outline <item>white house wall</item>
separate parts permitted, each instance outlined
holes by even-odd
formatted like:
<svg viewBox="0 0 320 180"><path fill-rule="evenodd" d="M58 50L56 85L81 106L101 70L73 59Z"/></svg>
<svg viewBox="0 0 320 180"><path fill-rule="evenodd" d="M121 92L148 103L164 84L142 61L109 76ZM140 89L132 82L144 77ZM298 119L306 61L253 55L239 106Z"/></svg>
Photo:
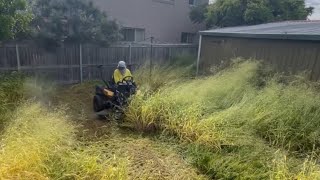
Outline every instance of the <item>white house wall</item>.
<svg viewBox="0 0 320 180"><path fill-rule="evenodd" d="M93 0L94 4L99 8L105 11L109 17L109 18L116 19L121 26L126 27L141 28L145 29L146 34L146 38L153 36L157 42L162 43L177 43L181 41L181 32L196 33L200 30L204 30L206 26L197 24L193 24L189 18L189 14L191 7L189 4L189 0L173 0L175 1L167 0ZM204 0L198 0L198 3L209 2Z"/></svg>

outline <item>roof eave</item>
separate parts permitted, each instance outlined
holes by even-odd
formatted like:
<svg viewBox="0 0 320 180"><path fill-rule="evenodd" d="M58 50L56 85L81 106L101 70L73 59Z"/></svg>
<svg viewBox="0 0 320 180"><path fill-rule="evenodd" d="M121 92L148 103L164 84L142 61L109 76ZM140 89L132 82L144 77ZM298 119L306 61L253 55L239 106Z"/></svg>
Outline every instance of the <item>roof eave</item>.
<svg viewBox="0 0 320 180"><path fill-rule="evenodd" d="M296 34L257 34L239 33L226 33L210 32L202 31L201 30L200 35L209 36L227 37L244 38L266 39L271 39L290 40L297 40L316 41L320 41L320 35L314 35Z"/></svg>

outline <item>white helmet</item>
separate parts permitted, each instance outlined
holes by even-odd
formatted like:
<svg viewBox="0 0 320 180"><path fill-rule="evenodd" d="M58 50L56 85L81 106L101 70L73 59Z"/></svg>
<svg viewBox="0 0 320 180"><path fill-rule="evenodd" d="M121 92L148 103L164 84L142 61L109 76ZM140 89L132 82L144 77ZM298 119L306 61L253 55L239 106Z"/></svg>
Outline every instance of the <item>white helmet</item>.
<svg viewBox="0 0 320 180"><path fill-rule="evenodd" d="M119 61L118 66L118 68L126 68L126 63L123 61Z"/></svg>

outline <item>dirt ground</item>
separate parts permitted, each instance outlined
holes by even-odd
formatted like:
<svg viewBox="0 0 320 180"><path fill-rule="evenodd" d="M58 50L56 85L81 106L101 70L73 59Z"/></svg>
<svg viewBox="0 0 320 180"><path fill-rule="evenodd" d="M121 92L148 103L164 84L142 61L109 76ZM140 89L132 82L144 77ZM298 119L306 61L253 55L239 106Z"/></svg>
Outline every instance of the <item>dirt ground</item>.
<svg viewBox="0 0 320 180"><path fill-rule="evenodd" d="M202 175L193 167L185 159L179 152L179 146L168 141L161 140L157 137L151 136L146 136L137 133L127 128L123 127L114 121L110 120L99 120L93 112L92 107L92 97L94 93L94 83L88 83L88 82L81 85L77 85L58 88L52 99L53 104L55 104L67 109L67 113L73 121L79 125L79 129L78 136L79 140L89 145L94 144L100 146L101 151L107 156L119 156L129 162L128 169L128 175L129 179L208 179Z"/></svg>

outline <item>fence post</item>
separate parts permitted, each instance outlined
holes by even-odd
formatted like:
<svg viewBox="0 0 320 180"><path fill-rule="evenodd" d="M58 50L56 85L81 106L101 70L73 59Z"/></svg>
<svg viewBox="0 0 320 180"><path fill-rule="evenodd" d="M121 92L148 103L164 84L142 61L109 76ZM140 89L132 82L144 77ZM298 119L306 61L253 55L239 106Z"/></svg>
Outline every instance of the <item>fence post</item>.
<svg viewBox="0 0 320 180"><path fill-rule="evenodd" d="M199 43L198 54L197 59L197 63L196 76L200 75L199 74L199 66L200 62L201 52L202 39L202 35L200 35Z"/></svg>
<svg viewBox="0 0 320 180"><path fill-rule="evenodd" d="M169 51L169 61L171 64L172 56L171 51L171 47L168 47Z"/></svg>
<svg viewBox="0 0 320 180"><path fill-rule="evenodd" d="M130 42L129 47L129 62L130 66L132 66L132 45ZM131 67L131 68L132 68L133 67Z"/></svg>
<svg viewBox="0 0 320 180"><path fill-rule="evenodd" d="M16 53L17 67L18 72L20 72L21 68L20 60L19 49L18 44L16 44Z"/></svg>
<svg viewBox="0 0 320 180"><path fill-rule="evenodd" d="M152 73L153 61L153 43L154 37L151 37L151 41L150 52L150 80L151 78Z"/></svg>
<svg viewBox="0 0 320 180"><path fill-rule="evenodd" d="M80 83L84 82L83 81L83 66L82 51L82 45L81 43L79 48L80 52L80 60L79 64L80 68Z"/></svg>

